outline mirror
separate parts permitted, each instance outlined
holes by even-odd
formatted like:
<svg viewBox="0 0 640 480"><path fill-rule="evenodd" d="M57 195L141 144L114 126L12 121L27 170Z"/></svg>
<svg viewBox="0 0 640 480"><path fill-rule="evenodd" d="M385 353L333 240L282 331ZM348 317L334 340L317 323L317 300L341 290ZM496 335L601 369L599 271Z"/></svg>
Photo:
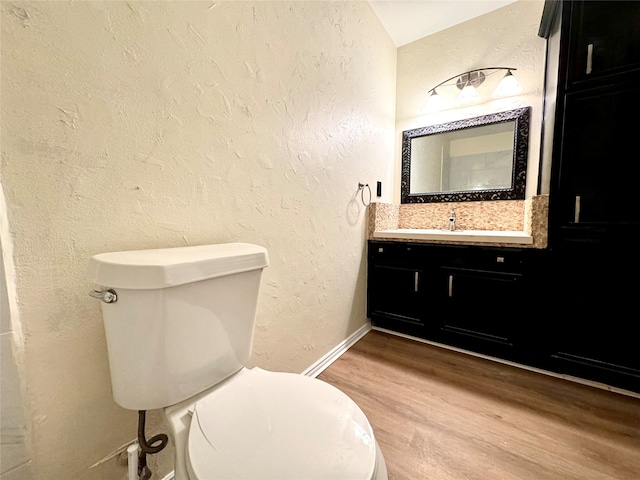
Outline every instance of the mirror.
<svg viewBox="0 0 640 480"><path fill-rule="evenodd" d="M529 129L530 107L517 109L436 125L404 131L402 138L402 168L401 203L451 202L524 199L525 195Z"/></svg>

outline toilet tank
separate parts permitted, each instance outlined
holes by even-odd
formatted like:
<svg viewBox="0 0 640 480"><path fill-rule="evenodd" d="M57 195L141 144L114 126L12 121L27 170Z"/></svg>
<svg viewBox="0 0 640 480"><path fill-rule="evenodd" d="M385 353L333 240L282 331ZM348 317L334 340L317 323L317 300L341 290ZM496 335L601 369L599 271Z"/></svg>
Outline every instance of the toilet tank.
<svg viewBox="0 0 640 480"><path fill-rule="evenodd" d="M266 249L257 245L242 243L221 244L105 253L90 257L87 277L103 289L113 289L118 297L114 303L101 302L114 399L122 407L135 410L147 410L166 407L186 399L218 383L244 367L251 354L261 274L269 262Z"/></svg>

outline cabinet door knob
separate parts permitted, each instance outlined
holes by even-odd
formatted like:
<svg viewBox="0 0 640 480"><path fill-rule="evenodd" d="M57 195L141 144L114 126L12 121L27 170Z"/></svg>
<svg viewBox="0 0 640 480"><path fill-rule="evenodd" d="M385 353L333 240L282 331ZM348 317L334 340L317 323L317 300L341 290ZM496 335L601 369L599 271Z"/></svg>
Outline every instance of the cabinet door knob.
<svg viewBox="0 0 640 480"><path fill-rule="evenodd" d="M414 291L417 292L419 291L419 273L417 270L414 274Z"/></svg>
<svg viewBox="0 0 640 480"><path fill-rule="evenodd" d="M593 43L587 45L587 53L586 72L584 72L588 75L592 73L593 50Z"/></svg>
<svg viewBox="0 0 640 480"><path fill-rule="evenodd" d="M580 214L581 198L578 194L575 198L574 218L574 223L579 223L580 218Z"/></svg>
<svg viewBox="0 0 640 480"><path fill-rule="evenodd" d="M448 296L451 297L453 296L453 275L449 275L448 282Z"/></svg>

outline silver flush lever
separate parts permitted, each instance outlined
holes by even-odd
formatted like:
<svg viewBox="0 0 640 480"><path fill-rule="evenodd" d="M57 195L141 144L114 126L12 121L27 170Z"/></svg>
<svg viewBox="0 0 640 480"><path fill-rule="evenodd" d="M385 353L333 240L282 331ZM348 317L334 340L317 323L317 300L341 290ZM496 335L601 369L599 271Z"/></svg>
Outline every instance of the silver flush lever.
<svg viewBox="0 0 640 480"><path fill-rule="evenodd" d="M116 292L112 289L100 290L102 291L94 290L90 291L89 294L91 297L99 299L106 303L113 303L117 301L117 296Z"/></svg>

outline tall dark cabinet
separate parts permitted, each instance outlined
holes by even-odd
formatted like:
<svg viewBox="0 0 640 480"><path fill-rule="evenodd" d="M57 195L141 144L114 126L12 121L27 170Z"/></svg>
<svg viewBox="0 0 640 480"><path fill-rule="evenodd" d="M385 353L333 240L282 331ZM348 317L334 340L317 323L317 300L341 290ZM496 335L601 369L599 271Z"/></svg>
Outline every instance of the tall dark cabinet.
<svg viewBox="0 0 640 480"><path fill-rule="evenodd" d="M551 254L551 311L556 312L546 323L550 369L640 392L640 337L636 333L640 315L635 300L640 294L638 276L640 265L640 131L637 118L640 107L640 1L581 1L561 2L547 0L539 34L547 39L549 65L555 67L547 72L548 97L555 96L555 112L544 114L552 128L545 135L552 135L549 210L549 250Z"/></svg>

